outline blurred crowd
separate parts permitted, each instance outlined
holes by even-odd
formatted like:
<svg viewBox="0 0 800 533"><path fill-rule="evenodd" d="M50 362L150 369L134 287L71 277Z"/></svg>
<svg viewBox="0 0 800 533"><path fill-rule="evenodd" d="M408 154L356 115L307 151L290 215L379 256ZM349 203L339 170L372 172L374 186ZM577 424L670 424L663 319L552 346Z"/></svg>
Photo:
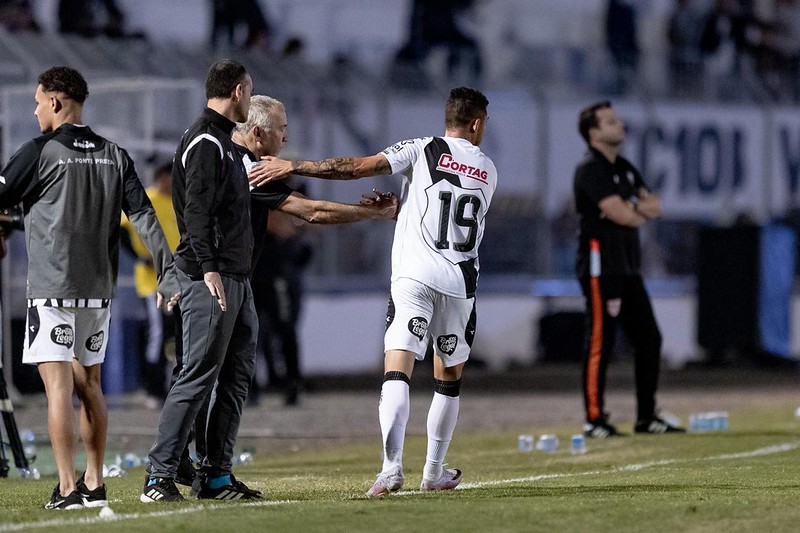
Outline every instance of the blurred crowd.
<svg viewBox="0 0 800 533"><path fill-rule="evenodd" d="M660 40L667 53L664 61L669 80L669 97L720 100L746 99L765 102L797 102L800 98L800 0L672 0ZM487 0L406 0L409 8L403 39L395 51L389 75L400 83L429 87L438 79L453 84L482 85L484 81L484 64L489 54L480 37L480 6ZM641 35L643 18L656 2L652 0L607 0L602 18L607 53L612 62L606 80L592 90L614 95L643 94L642 61L662 61L662 57L644 56L642 49L645 36ZM211 22L208 46L221 53L246 50L278 54L287 53L284 48L303 44L302 36L286 35L269 16L267 0L205 0ZM59 32L87 37L129 38L146 39L145 31L129 27L125 11L116 0L59 0L56 5ZM9 32L41 32L33 7L35 0L0 0L0 24ZM429 59L433 57L444 57L443 61Z"/></svg>
<svg viewBox="0 0 800 533"><path fill-rule="evenodd" d="M141 38L145 36L140 32L127 30L125 24L125 15L115 0L60 0L57 4L57 17L59 31L66 34L75 34L85 37L95 37L103 35L113 38ZM37 32L42 31L37 21L31 0L0 0L0 23L8 32Z"/></svg>
<svg viewBox="0 0 800 533"><path fill-rule="evenodd" d="M207 0L207 5L212 11L212 28L209 43L215 48L227 47L268 50L270 45L270 26L258 0ZM61 33L78 35L90 38L102 36L112 38L147 38L141 30L132 30L127 27L125 13L116 0L60 0L56 3L58 28ZM42 29L37 21L33 4L35 0L0 0L0 25L10 32L38 32Z"/></svg>
<svg viewBox="0 0 800 533"><path fill-rule="evenodd" d="M723 99L736 97L743 93L750 93L758 99L776 102L797 102L800 97L797 85L800 68L800 0L674 0L666 30L668 49L668 67L671 93L674 97ZM640 53L637 20L642 3L634 0L609 0L606 19L607 48L614 61L616 72L610 93L625 94L636 81Z"/></svg>

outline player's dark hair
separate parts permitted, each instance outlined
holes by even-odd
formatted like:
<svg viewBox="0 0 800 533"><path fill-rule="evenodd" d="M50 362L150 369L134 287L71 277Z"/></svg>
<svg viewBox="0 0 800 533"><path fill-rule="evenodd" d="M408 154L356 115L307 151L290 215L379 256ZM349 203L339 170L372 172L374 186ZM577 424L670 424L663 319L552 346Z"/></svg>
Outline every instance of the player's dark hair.
<svg viewBox="0 0 800 533"><path fill-rule="evenodd" d="M466 87L459 87L451 90L445 108L445 126L448 128L463 127L468 125L477 118L485 118L487 115L488 99L480 91Z"/></svg>
<svg viewBox="0 0 800 533"><path fill-rule="evenodd" d="M580 134L587 144L590 142L589 131L590 129L599 127L599 123L597 115L597 111L613 107L610 101L600 101L582 110L579 115L578 129Z"/></svg>
<svg viewBox="0 0 800 533"><path fill-rule="evenodd" d="M38 84L42 86L43 91L48 92L57 92L62 93L70 99L82 104L84 103L89 93L87 83L82 75L76 70L70 67L62 66L54 66L40 74L38 78Z"/></svg>
<svg viewBox="0 0 800 533"><path fill-rule="evenodd" d="M206 82L206 96L208 99L217 98L226 98L230 97L236 86L244 81L247 74L246 68L240 63L236 61L227 59L223 59L212 64L208 71Z"/></svg>

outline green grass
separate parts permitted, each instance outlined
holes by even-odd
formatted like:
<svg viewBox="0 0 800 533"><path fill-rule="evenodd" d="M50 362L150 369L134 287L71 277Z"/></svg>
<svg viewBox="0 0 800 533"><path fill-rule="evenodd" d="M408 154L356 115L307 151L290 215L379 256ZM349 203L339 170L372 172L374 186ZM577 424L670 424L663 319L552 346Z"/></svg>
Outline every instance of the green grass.
<svg viewBox="0 0 800 533"><path fill-rule="evenodd" d="M126 477L106 480L116 520L101 521L96 510L54 512L41 509L55 482L53 477L32 482L14 477L0 480L0 532L21 530L84 531L368 531L546 531L558 533L570 531L658 532L663 531L795 531L800 523L800 423L791 416L794 406L782 405L763 405L730 414L730 431L717 433L652 436L637 435L604 441L588 440L588 454L573 457L565 446L574 427L537 428L538 433L556 433L563 444L556 454L517 452L517 432L487 433L457 433L447 459L465 472L463 488L452 493L420 494L413 491L418 487L426 443L422 436L410 436L406 448L406 490L382 500L367 500L363 496L380 465L378 442L325 443L300 452L256 453L254 464L237 467L237 477L266 493L266 500L256 503L222 503L140 504L138 499L144 468L131 469Z"/></svg>

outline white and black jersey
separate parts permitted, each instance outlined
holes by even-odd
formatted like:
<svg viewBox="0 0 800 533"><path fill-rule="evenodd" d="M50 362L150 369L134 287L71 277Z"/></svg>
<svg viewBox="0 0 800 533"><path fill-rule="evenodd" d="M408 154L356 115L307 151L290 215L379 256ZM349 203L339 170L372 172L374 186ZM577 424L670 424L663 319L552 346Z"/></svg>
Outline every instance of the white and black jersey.
<svg viewBox="0 0 800 533"><path fill-rule="evenodd" d="M28 279L27 296L33 302L55 302L56 306L105 307L113 296L118 267L120 211L124 211L145 242L153 256L159 279L172 258L150 201L136 173L133 162L126 151L95 133L86 126L65 124L26 143L11 157L0 177L0 209L22 203L28 256Z"/></svg>
<svg viewBox="0 0 800 533"><path fill-rule="evenodd" d="M497 184L497 172L494 164L479 148L467 140L453 137L427 137L398 142L381 152L388 160L394 173L405 175L401 196L401 205L396 226L392 254L392 281L402 278L409 278L422 283L444 294L462 298L472 298L475 293L479 269L478 250L484 233L485 217Z"/></svg>

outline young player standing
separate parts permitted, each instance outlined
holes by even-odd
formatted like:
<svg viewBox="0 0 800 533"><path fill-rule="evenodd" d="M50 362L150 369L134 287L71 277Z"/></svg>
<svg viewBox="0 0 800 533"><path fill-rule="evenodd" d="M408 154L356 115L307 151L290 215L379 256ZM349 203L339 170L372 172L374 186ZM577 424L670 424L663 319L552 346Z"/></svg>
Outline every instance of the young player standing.
<svg viewBox="0 0 800 533"><path fill-rule="evenodd" d="M385 345L385 371L378 410L384 449L383 467L367 496L383 496L400 489L404 483L402 452L409 409L409 384L415 361L424 359L429 340L434 342L434 394L428 415L428 448L421 486L421 491L452 490L461 482L461 470L444 468L444 461L458 417L461 376L470 352L476 326L475 295L479 270L478 249L483 236L485 216L497 184L497 174L494 164L479 148L488 118L486 97L477 90L461 87L451 91L445 107L445 135L401 141L378 154L362 158L338 158L319 161L286 161L271 157L250 173L251 185L284 177L292 173L326 179L356 179L373 175L398 173L404 175L400 209L393 242L391 290L386 320Z"/></svg>
<svg viewBox="0 0 800 533"><path fill-rule="evenodd" d="M84 76L70 67L53 67L39 75L35 96L35 113L42 135L24 144L10 159L0 177L0 209L22 203L25 214L26 246L28 254L28 306L23 362L36 365L45 387L48 404L48 427L59 478L45 509L64 510L106 506L108 502L102 475L108 417L101 385L102 364L106 354L110 309L118 272L120 212L124 211L151 254L158 282L157 306L161 306L162 296L173 297L180 293L168 244L127 151L93 132L82 120L83 107L89 91ZM75 480L75 457L79 436L86 451L86 471ZM74 426L73 391L81 404L79 430Z"/></svg>

